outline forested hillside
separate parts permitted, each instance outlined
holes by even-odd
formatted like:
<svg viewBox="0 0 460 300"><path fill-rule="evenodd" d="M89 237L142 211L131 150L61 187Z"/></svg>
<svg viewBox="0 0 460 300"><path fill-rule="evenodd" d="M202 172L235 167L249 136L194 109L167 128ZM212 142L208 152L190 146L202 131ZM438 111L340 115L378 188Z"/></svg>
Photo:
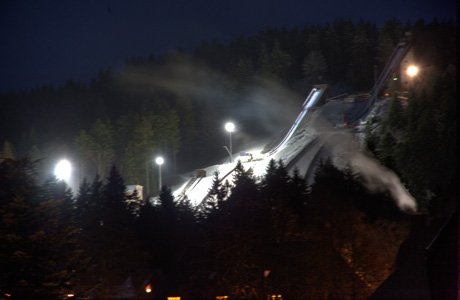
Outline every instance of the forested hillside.
<svg viewBox="0 0 460 300"><path fill-rule="evenodd" d="M49 170L52 158L63 153L79 162L80 177L93 178L97 173L102 179L106 176L112 164L116 164L127 183L145 185L156 181L145 177L153 176L148 167L154 155L163 154L171 166L164 171L169 175L199 167L205 162L212 163L225 156L223 146L227 137L221 128L227 118L237 119L245 137L235 143L237 148L253 137L276 135L292 121L280 119L280 113L270 113L269 108L276 105L297 107L287 95L279 92L280 84L301 96L292 97L300 103L313 84L327 83L344 92L365 91L372 87L375 68L381 71L399 39L407 32L411 31L417 60L442 74L449 64L456 65L456 29L452 23L434 21L426 24L422 19L414 24L404 24L395 19L385 22L381 28L370 22L360 21L355 24L350 20L340 19L322 26L308 24L303 28L268 28L254 36L246 37L242 34L228 45L221 45L217 40L205 41L191 53L183 53L180 49L157 56L127 58L122 70L102 69L88 85L71 78L62 86L45 85L6 94L0 97L2 156L17 157L47 158L42 162L44 171ZM428 89L432 78L416 89ZM438 95L429 94L427 102Z"/></svg>

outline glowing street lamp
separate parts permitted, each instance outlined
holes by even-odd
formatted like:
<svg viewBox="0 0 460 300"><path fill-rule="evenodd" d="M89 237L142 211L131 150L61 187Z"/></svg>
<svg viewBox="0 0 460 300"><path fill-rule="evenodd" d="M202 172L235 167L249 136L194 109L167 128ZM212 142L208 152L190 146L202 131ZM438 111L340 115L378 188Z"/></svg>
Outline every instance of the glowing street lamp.
<svg viewBox="0 0 460 300"><path fill-rule="evenodd" d="M235 127L235 125L231 122L229 122L225 124L225 128L229 133L229 146L230 160L233 164L232 151L232 132L234 131Z"/></svg>
<svg viewBox="0 0 460 300"><path fill-rule="evenodd" d="M67 181L70 179L71 171L71 165L69 161L65 160L61 160L56 166L54 173L57 179L60 180Z"/></svg>
<svg viewBox="0 0 460 300"><path fill-rule="evenodd" d="M417 75L419 70L417 66L412 65L410 66L409 66L407 70L407 74L411 77L413 77Z"/></svg>
<svg viewBox="0 0 460 300"><path fill-rule="evenodd" d="M157 157L156 160L157 165L158 163L159 169L159 188L161 191L162 185L161 170L161 166L164 162L164 159L161 157Z"/></svg>

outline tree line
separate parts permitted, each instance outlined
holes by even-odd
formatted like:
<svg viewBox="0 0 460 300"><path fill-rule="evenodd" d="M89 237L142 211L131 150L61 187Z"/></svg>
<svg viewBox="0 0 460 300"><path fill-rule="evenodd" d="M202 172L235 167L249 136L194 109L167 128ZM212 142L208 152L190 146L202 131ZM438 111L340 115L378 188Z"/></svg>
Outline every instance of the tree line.
<svg viewBox="0 0 460 300"><path fill-rule="evenodd" d="M116 167L112 167L106 180L97 177L91 182L84 180L74 197L65 182L50 178L43 186L38 183L34 163L27 159L7 160L0 163L0 211L0 238L1 292L9 295L10 299L60 299L71 293L77 299L95 297L99 299L148 297L144 289L149 284L156 298L180 294L184 298L213 298L217 295L228 295L232 298L263 298L268 294L281 294L287 298L302 298L335 299L368 297L395 268L394 261L399 246L408 233L408 225L404 213L399 211L387 194L370 194L359 183L360 179L348 169L339 170L328 160L322 161L315 175L315 182L310 188L296 170L290 176L282 161L271 160L267 166L266 174L257 179L241 162L237 163L233 178L224 182L216 171L206 202L193 208L187 200L176 201L169 188L163 186L157 202L140 202L137 193L126 194L124 181Z"/></svg>

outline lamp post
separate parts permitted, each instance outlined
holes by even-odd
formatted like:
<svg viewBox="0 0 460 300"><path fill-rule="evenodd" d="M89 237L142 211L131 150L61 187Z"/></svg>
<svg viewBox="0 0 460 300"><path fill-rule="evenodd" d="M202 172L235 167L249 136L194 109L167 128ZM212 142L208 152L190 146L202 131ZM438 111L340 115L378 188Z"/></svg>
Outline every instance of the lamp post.
<svg viewBox="0 0 460 300"><path fill-rule="evenodd" d="M235 127L235 125L231 122L229 122L225 124L225 128L229 133L229 147L230 159L231 163L233 163L232 152L232 132L234 131Z"/></svg>
<svg viewBox="0 0 460 300"><path fill-rule="evenodd" d="M161 168L161 166L164 162L164 160L161 156L156 158L156 163L158 164L159 168L159 188L161 192L162 185Z"/></svg>

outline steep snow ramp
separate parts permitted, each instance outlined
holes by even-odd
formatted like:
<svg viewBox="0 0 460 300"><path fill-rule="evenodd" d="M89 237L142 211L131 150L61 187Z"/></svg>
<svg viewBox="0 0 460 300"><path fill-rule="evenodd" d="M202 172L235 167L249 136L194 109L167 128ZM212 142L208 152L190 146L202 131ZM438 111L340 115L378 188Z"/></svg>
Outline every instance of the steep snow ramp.
<svg viewBox="0 0 460 300"><path fill-rule="evenodd" d="M312 90L306 99L303 104L303 109L286 135L280 143L273 149L269 153L269 155L273 155L284 146L289 139L290 139L305 116L310 108L315 106L319 101L325 92L325 88L313 88Z"/></svg>

